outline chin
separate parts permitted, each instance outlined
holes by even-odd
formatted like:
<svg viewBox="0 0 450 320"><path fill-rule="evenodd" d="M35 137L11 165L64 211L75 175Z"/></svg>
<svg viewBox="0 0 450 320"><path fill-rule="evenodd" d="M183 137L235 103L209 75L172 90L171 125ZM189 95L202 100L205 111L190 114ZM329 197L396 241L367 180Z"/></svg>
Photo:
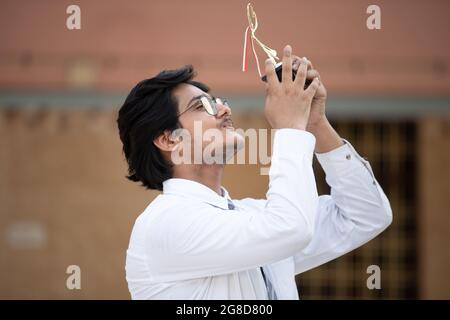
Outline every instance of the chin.
<svg viewBox="0 0 450 320"><path fill-rule="evenodd" d="M224 127L221 131L222 134L218 138L217 140L213 140L209 137L204 141L203 150L203 155L205 163L209 164L213 163L220 164L225 164L240 150L245 146L245 138L231 127Z"/></svg>

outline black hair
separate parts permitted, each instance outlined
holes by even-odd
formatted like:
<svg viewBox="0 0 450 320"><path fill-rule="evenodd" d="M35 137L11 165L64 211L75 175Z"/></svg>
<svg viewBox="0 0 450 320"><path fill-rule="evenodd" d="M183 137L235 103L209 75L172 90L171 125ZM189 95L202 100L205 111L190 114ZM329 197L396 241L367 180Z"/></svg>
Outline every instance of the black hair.
<svg viewBox="0 0 450 320"><path fill-rule="evenodd" d="M192 65L187 65L181 68L173 70L164 70L154 77L141 81L131 90L119 111L117 121L120 138L123 144L123 152L128 164L128 179L135 182L141 182L145 188L150 189L162 190L164 181L172 177L172 164L164 158L159 148L152 141L166 130L172 131L181 127L178 118L178 101L171 91L178 85L184 83L193 85L208 93L210 88L203 83L191 80L197 75Z"/></svg>

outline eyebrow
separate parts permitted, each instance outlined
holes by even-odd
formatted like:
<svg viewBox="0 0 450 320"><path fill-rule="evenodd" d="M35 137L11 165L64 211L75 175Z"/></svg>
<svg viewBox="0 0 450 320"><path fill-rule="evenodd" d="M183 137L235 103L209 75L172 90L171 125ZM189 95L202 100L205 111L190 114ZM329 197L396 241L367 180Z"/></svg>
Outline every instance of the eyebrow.
<svg viewBox="0 0 450 320"><path fill-rule="evenodd" d="M188 103L186 108L183 112L189 108L190 108L192 102L201 98L202 97L209 97L209 95L205 93L198 95L193 97Z"/></svg>

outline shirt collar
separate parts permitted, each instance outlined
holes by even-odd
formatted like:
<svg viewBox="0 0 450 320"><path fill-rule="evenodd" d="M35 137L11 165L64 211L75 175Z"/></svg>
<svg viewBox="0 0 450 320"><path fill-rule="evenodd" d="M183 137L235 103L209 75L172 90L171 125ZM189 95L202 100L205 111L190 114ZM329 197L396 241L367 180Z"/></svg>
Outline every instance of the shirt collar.
<svg viewBox="0 0 450 320"><path fill-rule="evenodd" d="M214 191L208 187L198 182L192 180L177 178L171 178L163 182L163 194L170 194L192 199L198 200L220 208L228 210L228 200L232 200L231 199L227 191L223 186L221 189L223 196L221 196Z"/></svg>

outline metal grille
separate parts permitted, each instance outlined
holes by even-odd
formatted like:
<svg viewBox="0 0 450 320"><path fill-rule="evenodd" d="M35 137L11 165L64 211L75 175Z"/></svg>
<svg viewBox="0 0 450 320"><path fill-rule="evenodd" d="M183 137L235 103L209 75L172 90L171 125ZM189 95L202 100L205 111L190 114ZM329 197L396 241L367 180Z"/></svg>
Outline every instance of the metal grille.
<svg viewBox="0 0 450 320"><path fill-rule="evenodd" d="M417 240L416 223L417 219L416 204L416 187L417 169L416 158L417 126L415 122L378 122L357 120L359 121L337 121L332 124L342 137L350 141L354 146L360 155L368 159L380 184L390 200L394 218L393 222L387 230L370 242L348 254L324 265L297 276L300 299L416 299L418 294L417 281ZM368 276L367 267L371 265L378 265L381 270L381 289L368 290L366 283ZM316 159L313 166L316 173L319 194L329 194L329 188L325 181L324 173Z"/></svg>

